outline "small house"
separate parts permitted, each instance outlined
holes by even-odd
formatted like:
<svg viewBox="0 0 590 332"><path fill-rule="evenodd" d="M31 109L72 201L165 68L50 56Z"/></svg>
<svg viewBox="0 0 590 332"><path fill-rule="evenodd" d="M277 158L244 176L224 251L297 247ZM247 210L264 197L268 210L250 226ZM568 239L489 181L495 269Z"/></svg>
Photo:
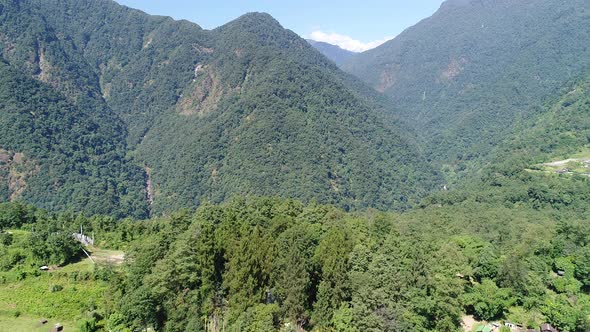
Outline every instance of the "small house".
<svg viewBox="0 0 590 332"><path fill-rule="evenodd" d="M481 325L477 327L476 332L491 332L492 330L492 328L488 325Z"/></svg>
<svg viewBox="0 0 590 332"><path fill-rule="evenodd" d="M52 328L51 332L60 332L64 330L63 326L59 323L58 323L56 325L55 323L53 330Z"/></svg>
<svg viewBox="0 0 590 332"><path fill-rule="evenodd" d="M547 323L541 325L541 332L558 332L558 330L551 325Z"/></svg>
<svg viewBox="0 0 590 332"><path fill-rule="evenodd" d="M523 325L507 321L505 321L504 324L504 326L508 328L512 331L524 331Z"/></svg>

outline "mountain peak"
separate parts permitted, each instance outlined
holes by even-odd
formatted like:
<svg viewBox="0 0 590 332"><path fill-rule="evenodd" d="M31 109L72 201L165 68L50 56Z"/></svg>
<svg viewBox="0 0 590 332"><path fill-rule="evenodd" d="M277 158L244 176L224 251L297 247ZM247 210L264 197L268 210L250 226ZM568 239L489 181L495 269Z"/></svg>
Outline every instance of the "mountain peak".
<svg viewBox="0 0 590 332"><path fill-rule="evenodd" d="M223 29L229 27L240 27L245 28L249 31L254 29L277 28L283 29L280 23L273 17L270 14L262 12L250 12L240 16L219 28Z"/></svg>
<svg viewBox="0 0 590 332"><path fill-rule="evenodd" d="M464 6L472 4L475 1L473 0L447 0L441 5L446 6Z"/></svg>

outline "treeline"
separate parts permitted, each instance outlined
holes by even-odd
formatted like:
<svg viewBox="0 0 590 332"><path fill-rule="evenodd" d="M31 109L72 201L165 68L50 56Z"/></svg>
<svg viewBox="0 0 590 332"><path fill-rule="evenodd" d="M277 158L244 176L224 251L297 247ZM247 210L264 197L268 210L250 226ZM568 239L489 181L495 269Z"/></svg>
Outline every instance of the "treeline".
<svg viewBox="0 0 590 332"><path fill-rule="evenodd" d="M11 277L18 279L24 279L28 275L38 275L40 266L62 265L69 263L77 259L82 253L80 244L76 242L72 235L75 231L75 222L65 214L54 215L27 205L19 203L1 203L0 208L0 278L4 282ZM2 272L13 272L8 275Z"/></svg>
<svg viewBox="0 0 590 332"><path fill-rule="evenodd" d="M294 331L299 328L318 331L459 331L462 314L472 314L481 320L510 320L534 328L547 321L563 331L587 331L590 326L590 276L588 212L565 212L549 207L532 208L523 206L481 202L473 198L443 205L438 203L406 214L383 213L372 211L350 215L330 206L302 204L296 201L271 198L236 199L221 205L203 205L194 213L180 213L169 218L143 224L143 234L130 247L125 276L115 281L110 296L115 302L105 324L112 329L140 330L149 327L167 331L210 331L223 326L229 331Z"/></svg>

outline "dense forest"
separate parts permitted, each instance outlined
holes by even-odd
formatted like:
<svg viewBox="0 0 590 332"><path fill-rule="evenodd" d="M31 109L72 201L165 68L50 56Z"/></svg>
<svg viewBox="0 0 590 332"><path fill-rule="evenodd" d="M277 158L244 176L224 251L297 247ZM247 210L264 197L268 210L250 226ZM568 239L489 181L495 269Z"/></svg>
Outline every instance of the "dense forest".
<svg viewBox="0 0 590 332"><path fill-rule="evenodd" d="M47 209L64 209L69 208L90 213L110 214L121 217L125 216L148 217L143 185L144 179L140 168L132 164L125 155L124 127L120 124L96 120L91 111L102 111L74 104L64 96L35 80L20 73L4 61L0 61L0 126L4 128L0 132L0 201L25 199Z"/></svg>
<svg viewBox="0 0 590 332"><path fill-rule="evenodd" d="M332 331L458 331L463 314L471 314L479 320L507 320L532 329L547 321L562 331L586 331L590 328L589 225L590 178L583 174L558 174L541 170L537 164L589 152L590 132L587 116L590 105L589 78L585 76L563 87L561 96L549 101L537 111L540 115L537 120L520 123L520 134L505 139L502 147L493 152L495 160L457 189L432 195L411 211L402 214L368 211L348 214L336 208L275 199L237 199L221 206L204 205L181 226L179 218L170 222L177 233L169 229L150 234L151 241L132 244L130 252L136 259L129 267L130 278L141 283L120 283L120 307L134 310L148 298L157 299L139 312L123 312L130 327L154 326L171 331L208 329L208 324L226 324L228 330L245 331L314 329Z"/></svg>
<svg viewBox="0 0 590 332"><path fill-rule="evenodd" d="M250 13L211 31L192 23L143 13L107 0L0 0L0 311L0 330L33 331L61 323L66 331L181 331L380 332L472 332L494 322L537 330L545 322L562 332L590 332L590 105L589 8L585 1L539 0L445 1L438 12L379 48L351 57L331 59L265 13ZM335 62L359 77L341 71Z"/></svg>
<svg viewBox="0 0 590 332"><path fill-rule="evenodd" d="M140 221L102 216L87 217L70 213L50 213L27 205L14 203L0 204L0 279L5 285L52 284L48 292L60 300L68 296L68 287L80 288L89 299L74 299L82 305L83 313L60 305L58 310L35 304L35 312L78 319L81 331L139 331L148 328L166 331L367 331L459 331L466 314L482 321L510 321L533 329L546 322L565 332L581 332L590 329L590 178L583 173L560 174L542 169L542 163L589 152L590 128L586 115L590 105L589 80L586 75L562 88L562 95L547 102L540 110L538 119L520 123L520 134L509 138L494 153L495 162L483 168L460 187L428 196L414 209L402 213L373 210L347 212L333 206L272 197L236 197L220 205L205 203L195 210L179 211L168 217ZM85 257L70 235L82 225L101 247L126 251L125 265L97 265L88 270L65 272L68 266ZM63 266L45 275L37 269L41 264ZM20 308L34 305L21 303Z"/></svg>
<svg viewBox="0 0 590 332"><path fill-rule="evenodd" d="M215 30L207 31L192 23L153 16L121 6L109 0L53 1L5 1L0 17L3 56L11 66L36 79L49 90L55 90L95 121L99 130L113 130L108 135L117 154L125 166L110 165L110 170L129 168L120 174L102 175L108 198L91 181L62 186L71 194L51 193L42 198L31 186L24 186L13 196L49 209L105 213L106 209L91 203L80 205L78 200L103 201L113 210L134 216L156 215L195 206L204 201L221 202L235 194L274 195L337 205L347 210L369 207L403 210L413 206L433 188L440 186L440 175L425 159L414 133L388 114L389 101L340 70L299 36L285 29L269 15L257 13L247 14ZM132 196L123 188L109 188L111 178L134 187ZM16 138L8 134L0 144L6 151ZM47 182L54 181L48 175L40 173L35 178ZM60 169L56 174L70 178L70 169ZM85 150L94 148L95 142L86 142Z"/></svg>
<svg viewBox="0 0 590 332"><path fill-rule="evenodd" d="M195 212L179 212L167 218L144 221L117 221L111 217L55 216L21 205L2 205L3 227L35 227L28 240L12 243L4 232L1 279L5 282L32 282L39 277L38 265L65 262L79 256L79 248L55 243L60 240L71 244L68 230L55 232L61 224L82 225L104 246L126 249L128 263L118 270L99 269L72 284L94 282L91 287L105 287L105 295L86 305L91 318L83 324L114 331L139 331L148 327L169 331L214 331L222 326L229 331L295 331L301 329L323 331L456 331L465 312L483 320L508 320L532 327L548 321L562 331L585 331L589 328L590 296L588 206L590 188L587 178L564 179L560 176L514 174L499 180L481 182L478 191L448 192L424 202L421 208L403 214L368 211L349 214L334 207L274 198L237 198L221 205L204 204ZM23 249L35 242L41 249L32 250L30 258ZM515 195L513 188L525 187L525 195ZM58 284L60 276L58 269L49 280Z"/></svg>

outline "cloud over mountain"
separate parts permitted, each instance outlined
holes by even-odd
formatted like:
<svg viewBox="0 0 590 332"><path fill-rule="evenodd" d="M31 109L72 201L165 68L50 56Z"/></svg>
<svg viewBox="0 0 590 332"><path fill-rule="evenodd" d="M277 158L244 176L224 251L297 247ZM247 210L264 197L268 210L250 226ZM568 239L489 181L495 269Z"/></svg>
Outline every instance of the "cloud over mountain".
<svg viewBox="0 0 590 332"><path fill-rule="evenodd" d="M368 42L363 42L352 38L352 37L335 33L327 33L320 30L316 30L310 34L310 38L314 40L329 43L340 47L346 50L357 52L363 52L376 47L380 45L393 38L394 37L386 37L382 39Z"/></svg>

